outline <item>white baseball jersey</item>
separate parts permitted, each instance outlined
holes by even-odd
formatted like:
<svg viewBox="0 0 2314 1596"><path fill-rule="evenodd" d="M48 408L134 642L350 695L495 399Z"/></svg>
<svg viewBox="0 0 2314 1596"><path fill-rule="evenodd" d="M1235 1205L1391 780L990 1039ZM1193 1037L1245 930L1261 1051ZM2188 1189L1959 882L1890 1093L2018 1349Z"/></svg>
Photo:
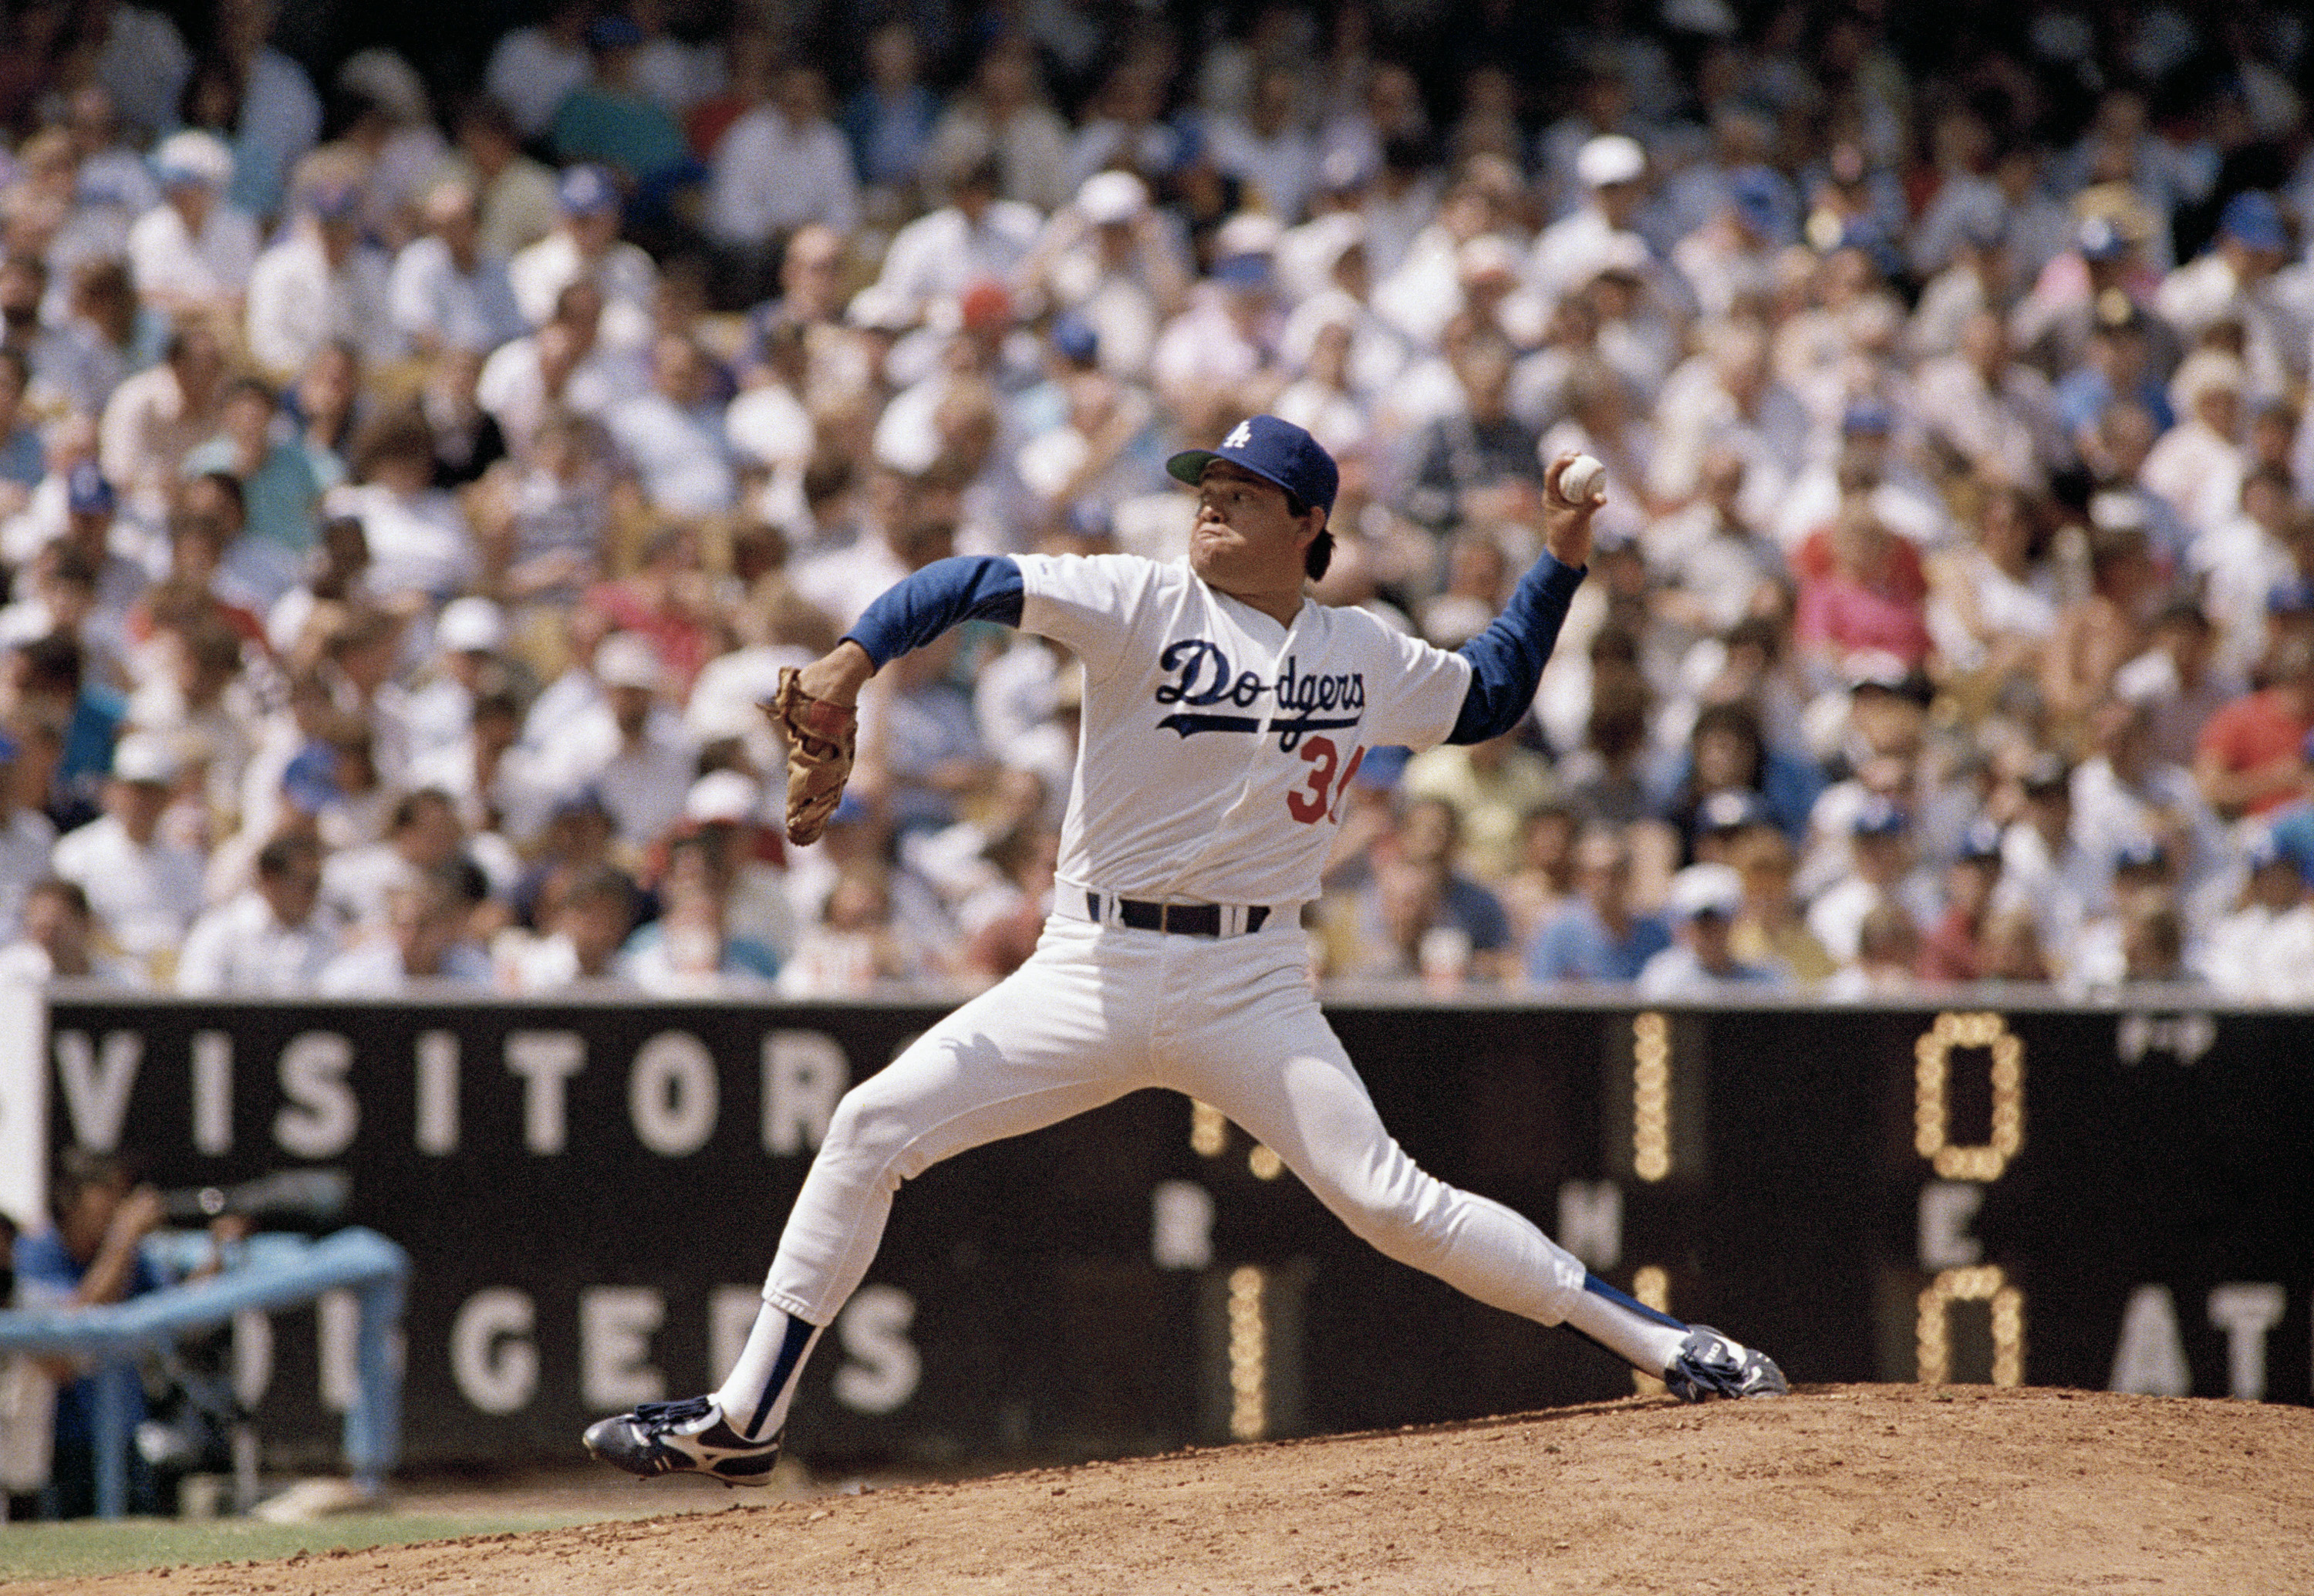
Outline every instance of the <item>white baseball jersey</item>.
<svg viewBox="0 0 2314 1596"><path fill-rule="evenodd" d="M1468 660L1392 630L1367 611L1303 603L1291 627L1198 581L1185 563L1161 564L1135 556L1064 557L1017 555L1025 586L1020 627L1067 645L1082 659L1086 675L1082 740L1055 874L1065 884L1144 900L1284 905L1315 898L1348 784L1373 745L1433 746L1453 730L1472 679Z"/></svg>

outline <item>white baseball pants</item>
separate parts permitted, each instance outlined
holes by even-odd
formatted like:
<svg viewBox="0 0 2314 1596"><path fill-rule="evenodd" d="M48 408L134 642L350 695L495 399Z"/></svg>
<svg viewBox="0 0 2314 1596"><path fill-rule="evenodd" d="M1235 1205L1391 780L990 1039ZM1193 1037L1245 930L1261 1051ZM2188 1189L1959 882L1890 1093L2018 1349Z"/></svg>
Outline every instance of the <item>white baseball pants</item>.
<svg viewBox="0 0 2314 1596"><path fill-rule="evenodd" d="M1585 1266L1512 1209L1443 1183L1418 1168L1388 1133L1345 1051L1323 1018L1309 983L1306 936L1289 914L1259 933L1223 939L1119 929L1056 916L1047 922L1034 957L1016 973L936 1024L891 1064L843 1098L786 1226L763 1294L768 1304L817 1326L829 1323L870 1269L899 1184L964 1150L1049 1125L1148 1086L1170 1088L1210 1104L1269 1148L1354 1232L1390 1257L1435 1274L1477 1300L1545 1324L1559 1324L1584 1289Z"/></svg>

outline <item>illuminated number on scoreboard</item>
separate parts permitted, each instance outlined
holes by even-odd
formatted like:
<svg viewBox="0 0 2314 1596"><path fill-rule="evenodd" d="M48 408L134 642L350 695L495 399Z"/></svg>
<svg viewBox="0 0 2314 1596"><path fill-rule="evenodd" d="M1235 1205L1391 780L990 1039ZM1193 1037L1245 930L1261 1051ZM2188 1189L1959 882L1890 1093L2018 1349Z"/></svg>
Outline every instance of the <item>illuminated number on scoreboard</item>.
<svg viewBox="0 0 2314 1596"><path fill-rule="evenodd" d="M1915 1148L1921 1157L1931 1160L1937 1174L1946 1179L1989 1182L1997 1179L2021 1145L2023 1132L2023 1046L1997 1013L1938 1015L1931 1029L1915 1044ZM1989 1050L1992 1104L1990 1142L1983 1146L1957 1146L1950 1142L1948 1094L1951 1053L1957 1048Z"/></svg>
<svg viewBox="0 0 2314 1596"><path fill-rule="evenodd" d="M1998 1013L1943 1013L1915 1044L1915 1150L1944 1181L1989 1184L2000 1178L2022 1145L2024 1123L2024 1046ZM1956 1302L1987 1302L1992 1345L1991 1378L1995 1386L2019 1386L2024 1377L2024 1294L1996 1265L1977 1263L1939 1269L1918 1297L1916 1326L1916 1378L1923 1383L1940 1384L1952 1379L1951 1305ZM1956 1145L1952 1142L1950 1098L1951 1055L1956 1048L1988 1052L1992 1108L1989 1139L1983 1145Z"/></svg>
<svg viewBox="0 0 2314 1596"><path fill-rule="evenodd" d="M1233 1270L1228 1279L1227 1315L1230 1402L1229 1433L1236 1441L1259 1441L1269 1432L1268 1369L1270 1326L1267 1302L1268 1278L1265 1270L1249 1264Z"/></svg>
<svg viewBox="0 0 2314 1596"><path fill-rule="evenodd" d="M1666 1178L1672 1167L1671 1128L1671 1049L1668 1020L1663 1014L1651 1012L1637 1015L1633 1021L1633 1172L1640 1179L1653 1184Z"/></svg>
<svg viewBox="0 0 2314 1596"><path fill-rule="evenodd" d="M2024 1340L2024 1294L2020 1289L2006 1283L2003 1270L1993 1265L1942 1270L1919 1297L1916 1333L1917 1379L1922 1383L1941 1385L1951 1379L1951 1349L1948 1309L1954 1301L1984 1301L1990 1304L1992 1353L1992 1384L2016 1387L2023 1381Z"/></svg>
<svg viewBox="0 0 2314 1596"><path fill-rule="evenodd" d="M1670 1312L1669 1276L1665 1269L1654 1265L1646 1265L1635 1270L1631 1290L1633 1298L1647 1307L1665 1313ZM1662 1380L1634 1368L1632 1377L1636 1393L1642 1396L1664 1395L1668 1388Z"/></svg>

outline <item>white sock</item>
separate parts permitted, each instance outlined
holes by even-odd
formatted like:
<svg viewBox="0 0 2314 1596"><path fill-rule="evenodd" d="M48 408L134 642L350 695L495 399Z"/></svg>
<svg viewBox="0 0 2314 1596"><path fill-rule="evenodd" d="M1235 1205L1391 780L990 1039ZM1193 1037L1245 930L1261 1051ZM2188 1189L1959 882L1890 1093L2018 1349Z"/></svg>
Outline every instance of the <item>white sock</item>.
<svg viewBox="0 0 2314 1596"><path fill-rule="evenodd" d="M1585 1286L1567 1309L1565 1324L1621 1356L1650 1376L1660 1376L1676 1359L1691 1327L1637 1302L1593 1275L1586 1275Z"/></svg>
<svg viewBox="0 0 2314 1596"><path fill-rule="evenodd" d="M801 1370L823 1327L795 1318L767 1302L764 1304L743 1350L715 1398L729 1425L747 1440L757 1440L777 1433L784 1423Z"/></svg>

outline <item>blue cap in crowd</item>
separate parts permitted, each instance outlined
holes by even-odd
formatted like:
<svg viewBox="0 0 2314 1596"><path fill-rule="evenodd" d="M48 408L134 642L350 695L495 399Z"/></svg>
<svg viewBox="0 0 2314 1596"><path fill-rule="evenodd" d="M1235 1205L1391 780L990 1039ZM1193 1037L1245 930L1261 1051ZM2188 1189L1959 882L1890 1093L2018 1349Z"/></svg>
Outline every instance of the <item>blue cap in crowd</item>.
<svg viewBox="0 0 2314 1596"><path fill-rule="evenodd" d="M1064 358L1078 365L1089 364L1098 357L1100 337L1091 323L1079 313L1072 310L1064 312L1055 318L1050 333L1053 348Z"/></svg>
<svg viewBox="0 0 2314 1596"><path fill-rule="evenodd" d="M551 815L555 819L585 816L611 818L611 811L605 796L598 787L591 782L561 793L552 805Z"/></svg>
<svg viewBox="0 0 2314 1596"><path fill-rule="evenodd" d="M1331 510L1338 485L1338 469L1329 453L1303 428L1273 416L1260 413L1240 422L1215 450L1193 449L1174 454L1167 462L1168 473L1181 481L1196 486L1206 466L1216 460L1231 463L1281 487L1305 504Z"/></svg>
<svg viewBox="0 0 2314 1596"><path fill-rule="evenodd" d="M1966 829L1962 837L1957 857L1962 861L2000 860L2003 856L2003 835L2000 826L1994 821L1980 817Z"/></svg>
<svg viewBox="0 0 2314 1596"><path fill-rule="evenodd" d="M1870 399L1858 399L1850 401L1843 411L1841 428L1843 434L1850 436L1886 436L1894 430L1894 416L1889 406Z"/></svg>
<svg viewBox="0 0 2314 1596"><path fill-rule="evenodd" d="M615 13L597 18L589 27L586 37L590 48L604 49L637 47L644 42L642 34L637 24L625 15Z"/></svg>
<svg viewBox="0 0 2314 1596"><path fill-rule="evenodd" d="M1108 507L1098 498L1081 498L1070 502L1064 514L1064 524L1069 534L1086 540L1108 540L1115 536L1114 518Z"/></svg>
<svg viewBox="0 0 2314 1596"><path fill-rule="evenodd" d="M2115 870L2136 869L2158 869L2166 868L2168 856L2166 849L2157 839L2140 837L2125 841L2115 851L2114 863Z"/></svg>
<svg viewBox="0 0 2314 1596"><path fill-rule="evenodd" d="M338 752L330 743L317 740L309 742L291 759L281 779L281 792L295 809L306 816L316 814L344 796L338 777Z"/></svg>
<svg viewBox="0 0 2314 1596"><path fill-rule="evenodd" d="M1226 287L1245 289L1257 289L1267 287L1274 278L1274 261L1268 254L1247 251L1215 260L1208 275L1211 279Z"/></svg>
<svg viewBox="0 0 2314 1596"><path fill-rule="evenodd" d="M363 198L362 187L351 181L335 181L314 187L305 195L305 202L308 209L318 218L324 221L342 221L353 218L359 211Z"/></svg>
<svg viewBox="0 0 2314 1596"><path fill-rule="evenodd" d="M1850 834L1857 837L1880 837L1901 836L1909 830L1910 821L1903 809L1886 798L1877 795L1868 798L1859 808L1850 822Z"/></svg>
<svg viewBox="0 0 2314 1596"><path fill-rule="evenodd" d="M2314 612L2314 583L2302 576L2295 576L2270 586L2265 605L2270 615L2294 615Z"/></svg>
<svg viewBox="0 0 2314 1596"><path fill-rule="evenodd" d="M83 461L71 468L66 480L67 509L74 514L109 515L116 509L117 500L114 489L93 461Z"/></svg>
<svg viewBox="0 0 2314 1596"><path fill-rule="evenodd" d="M589 215L616 207L619 203L618 190L609 172L599 165L581 164L569 168L561 175L557 191L561 208L571 215Z"/></svg>
<svg viewBox="0 0 2314 1596"><path fill-rule="evenodd" d="M2097 261L2115 260L2126 254L2132 246L2132 241L2120 226L2109 217L2093 216L2081 223L2076 237L2076 247L2085 260Z"/></svg>
<svg viewBox="0 0 2314 1596"><path fill-rule="evenodd" d="M2288 247L2287 231L2279 206L2271 194L2259 190L2248 190L2235 194L2225 205L2220 218L2220 231L2248 247L2263 251L2285 251Z"/></svg>
<svg viewBox="0 0 2314 1596"><path fill-rule="evenodd" d="M1727 182L1730 202L1737 217L1755 234L1781 242L1788 236L1791 206L1786 183L1778 174L1762 166L1747 166L1732 172Z"/></svg>

